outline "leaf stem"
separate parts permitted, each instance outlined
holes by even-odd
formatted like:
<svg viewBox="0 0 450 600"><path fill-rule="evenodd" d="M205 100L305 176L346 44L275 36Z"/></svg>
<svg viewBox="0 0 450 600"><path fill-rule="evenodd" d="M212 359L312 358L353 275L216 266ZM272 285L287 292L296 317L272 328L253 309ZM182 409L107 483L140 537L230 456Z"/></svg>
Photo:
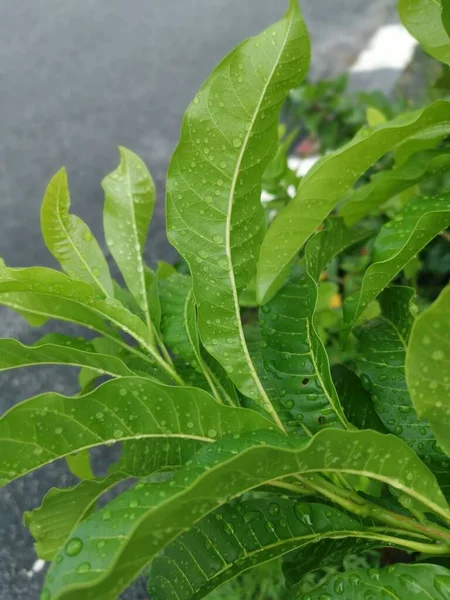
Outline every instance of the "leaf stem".
<svg viewBox="0 0 450 600"><path fill-rule="evenodd" d="M340 488L322 478L320 475L313 474L306 477L298 475L296 477L302 484L302 485L313 489L347 510L357 515L382 522L394 528L424 535L445 545L446 553L450 552L450 531L447 530L433 523L422 524L406 516L388 510L361 497L357 493Z"/></svg>

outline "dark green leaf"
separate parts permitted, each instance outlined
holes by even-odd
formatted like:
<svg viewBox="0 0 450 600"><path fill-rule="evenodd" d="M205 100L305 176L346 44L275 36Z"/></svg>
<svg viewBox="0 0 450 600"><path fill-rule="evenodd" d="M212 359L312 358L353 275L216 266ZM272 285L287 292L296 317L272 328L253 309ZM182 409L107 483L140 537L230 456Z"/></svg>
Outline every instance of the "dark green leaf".
<svg viewBox="0 0 450 600"><path fill-rule="evenodd" d="M403 115L393 120L374 127L364 127L352 141L333 153L322 158L301 181L295 197L290 203L276 218L269 229L262 245L258 266L257 283L257 296L261 303L267 302L282 285L290 265L300 249L347 191L367 170L376 160L406 140L419 134L433 136L444 135L450 131L450 102L438 101L422 109Z"/></svg>
<svg viewBox="0 0 450 600"><path fill-rule="evenodd" d="M88 226L78 217L69 213L70 205L70 197L66 172L63 167L51 180L46 190L41 209L41 226L44 239L49 250L58 261L69 276L85 281L97 287L104 296L113 296L113 285L106 260L99 245L93 236Z"/></svg>
<svg viewBox="0 0 450 600"><path fill-rule="evenodd" d="M295 549L333 537L372 536L359 521L334 508L320 504L313 504L282 498L274 500L255 500L225 505L195 525L166 548L163 555L153 560L149 582L149 594L153 600L199 600L222 583L256 565L273 559Z"/></svg>
<svg viewBox="0 0 450 600"><path fill-rule="evenodd" d="M331 378L327 353L314 325L314 315L317 307L318 291L318 283L321 273L333 256L348 247L368 237L370 231L363 228L348 229L340 218L329 220L326 229L318 233L308 242L305 252L306 269L299 275L294 275L291 279L273 299L260 310L261 337L261 356L264 370L266 374L265 381L268 394L276 400L276 407L282 420L289 428L303 426L313 433L327 425L344 426L348 425ZM270 381L267 388L267 377Z"/></svg>
<svg viewBox="0 0 450 600"><path fill-rule="evenodd" d="M239 295L254 276L259 248L265 228L265 215L260 200L262 174L276 152L278 141L277 119L282 104L290 88L299 84L309 64L309 40L296 0L291 0L289 12L277 23L259 35L241 44L220 63L202 87L184 116L180 142L174 154L169 168L167 186L167 215L169 240L188 262L192 275L195 300L198 307L200 337L207 350L220 362L242 393L258 401L278 421L277 417L260 381L246 347L239 314Z"/></svg>
<svg viewBox="0 0 450 600"><path fill-rule="evenodd" d="M355 373L345 366L340 364L332 366L332 375L335 387L345 414L349 422L359 429L373 429L385 433L386 429L375 411L370 393L364 388L360 379Z"/></svg>
<svg viewBox="0 0 450 600"><path fill-rule="evenodd" d="M317 472L348 473L364 475L391 485L418 501L425 503L428 509L449 519L450 511L433 475L411 450L398 438L372 431L351 431L327 429L317 434L308 442L289 443L285 436L264 432L221 441L202 449L191 463L177 472L172 480L162 483L141 483L134 489L124 493L94 515L82 522L50 569L45 584L45 594L53 600L78 600L82 589L85 600L105 600L114 597L170 542L204 516L238 495L278 478L300 473L304 474ZM99 541L105 541L102 554L97 551Z"/></svg>
<svg viewBox="0 0 450 600"><path fill-rule="evenodd" d="M440 566L428 564L424 565L397 564L381 569L357 569L333 576L323 584L307 593L295 596L295 600L339 600L343 598L347 600L407 600L412 598L432 600L448 600L450 596L450 570Z"/></svg>

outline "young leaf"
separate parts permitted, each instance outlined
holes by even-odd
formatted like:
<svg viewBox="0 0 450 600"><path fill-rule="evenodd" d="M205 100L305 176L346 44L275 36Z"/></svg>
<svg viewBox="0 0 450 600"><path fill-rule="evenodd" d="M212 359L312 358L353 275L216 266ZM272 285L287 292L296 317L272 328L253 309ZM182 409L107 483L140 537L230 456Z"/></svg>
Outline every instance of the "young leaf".
<svg viewBox="0 0 450 600"><path fill-rule="evenodd" d="M129 289L133 293L138 305L143 312L148 329L152 332L152 326L147 287L145 277L145 266L143 261L142 254L155 202L155 187L151 176L142 160L130 150L120 147L120 162L119 167L102 181L102 186L105 192L104 219L104 228L107 245L118 266Z"/></svg>
<svg viewBox="0 0 450 600"><path fill-rule="evenodd" d="M323 584L305 594L296 595L294 600L318 600L363 599L372 600L403 599L415 597L430 600L445 600L449 597L448 592L450 581L450 570L440 566L431 564L396 564L382 569L356 569L336 575L330 578Z"/></svg>
<svg viewBox="0 0 450 600"><path fill-rule="evenodd" d="M70 277L84 281L97 287L104 296L113 296L113 285L106 260L98 243L93 236L88 226L78 217L69 213L70 205L70 197L66 172L64 167L54 175L47 188L41 208L41 228L46 245L50 251Z"/></svg>
<svg viewBox="0 0 450 600"><path fill-rule="evenodd" d="M359 291L346 298L343 307L345 329L343 337L346 339L355 322L362 313L384 288L419 251L441 231L450 224L450 193L432 198L424 197L412 198L395 219L385 224L375 239L373 250L373 262L366 271Z"/></svg>
<svg viewBox="0 0 450 600"><path fill-rule="evenodd" d="M450 131L450 102L440 100L420 110L403 115L391 121L372 127L364 127L352 141L333 153L321 158L301 181L296 195L287 207L275 218L264 239L258 264L257 283L257 295L261 304L267 302L281 286L293 260L303 245L347 191L367 170L375 161L407 139L418 135L436 137L440 134L444 135Z"/></svg>
<svg viewBox="0 0 450 600"><path fill-rule="evenodd" d="M360 379L356 374L344 365L338 364L333 366L331 371L335 387L345 414L350 423L359 429L372 429L385 433L386 429L375 411L371 397L368 391L364 388Z"/></svg>
<svg viewBox="0 0 450 600"><path fill-rule="evenodd" d="M374 537L359 521L334 508L318 503L311 504L290 499L254 499L235 504L226 504L200 521L166 548L163 555L152 562L148 590L152 600L199 600L223 583L257 564L265 562L300 547L305 547L328 538L348 536Z"/></svg>
<svg viewBox="0 0 450 600"><path fill-rule="evenodd" d="M62 273L44 268L13 269L7 268L0 270L0 303L8 306L13 309L77 323L95 330L113 339L127 349L145 359L153 364L157 363L169 376L180 383L180 379L170 366L164 362L159 354L151 344L151 334L140 318L130 312L119 302L113 298L100 298L93 287L81 281L71 279ZM105 324L105 320L110 322L125 333L131 336L151 355L151 359L132 347L125 344L116 333Z"/></svg>
<svg viewBox="0 0 450 600"><path fill-rule="evenodd" d="M289 11L280 21L259 35L241 44L219 64L202 87L184 116L180 142L172 158L168 173L167 190L167 226L169 240L188 262L192 274L194 294L198 310L200 338L208 351L220 362L242 393L256 400L279 422L255 370L245 343L240 317L239 296L254 275L257 257L265 226L265 213L260 201L262 175L271 158L275 155L278 144L277 118L282 104L290 88L299 84L308 67L310 50L306 30L296 0L291 0Z"/></svg>
<svg viewBox="0 0 450 600"><path fill-rule="evenodd" d="M124 440L161 437L176 437L211 442L224 435L238 435L242 432L271 428L271 422L253 411L247 409L226 407L217 403L204 391L193 388L181 388L166 386L145 378L130 377L108 381L85 396L69 397L53 393L44 393L14 406L0 418L0 477L4 483L57 459L84 449Z"/></svg>
<svg viewBox="0 0 450 600"><path fill-rule="evenodd" d="M428 422L418 418L411 401L405 379L405 366L406 350L413 321L410 305L415 292L410 287L392 287L385 290L380 296L380 304L382 308L382 316L367 322L354 331L358 341L358 355L357 362L364 387L371 393L376 411L388 431L400 437L422 457L427 458L427 464L431 461L441 462L444 456L436 447L436 442Z"/></svg>
<svg viewBox="0 0 450 600"><path fill-rule="evenodd" d="M48 572L45 584L45 594L53 600L78 600L81 588L85 600L103 600L114 597L170 542L204 516L238 495L275 479L301 473L323 472L364 475L389 484L425 504L428 508L448 518L450 511L433 475L411 450L398 438L372 431L351 431L328 429L318 433L308 443L297 441L290 444L285 436L264 432L223 440L202 449L190 463L177 472L171 481L160 483L143 483L119 496L104 508L81 523ZM106 541L102 552L98 552L98 541Z"/></svg>
<svg viewBox="0 0 450 600"><path fill-rule="evenodd" d="M417 318L412 330L406 356L406 375L408 386L414 406L419 416L430 421L431 427L439 443L450 457L450 381L449 376L450 354L450 286L447 286L433 304Z"/></svg>
<svg viewBox="0 0 450 600"><path fill-rule="evenodd" d="M266 377L270 379L271 396L277 399L276 407L282 420L289 427L305 426L312 434L326 425L349 427L331 378L327 353L316 331L313 321L317 303L319 278L321 273L333 256L348 247L370 236L370 230L363 228L348 229L340 218L329 219L326 229L318 233L308 242L305 252L306 269L295 275L291 279L273 299L260 310L261 338L261 356Z"/></svg>
<svg viewBox="0 0 450 600"><path fill-rule="evenodd" d="M82 343L78 340L71 345L59 343L41 343L31 346L26 346L14 339L0 339L0 371L21 367L42 364L64 364L70 366L94 368L97 375L106 374L115 377L130 376L135 374L121 359L113 356L97 353L91 342Z"/></svg>
<svg viewBox="0 0 450 600"><path fill-rule="evenodd" d="M399 15L403 25L409 32L414 37L418 40L421 46L427 53L440 61L450 65L450 38L444 26L442 19L442 5L446 4L448 0L399 0L398 7Z"/></svg>
<svg viewBox="0 0 450 600"><path fill-rule="evenodd" d="M450 151L438 149L429 149L417 153L411 156L407 162L400 167L378 173L374 175L369 183L358 188L352 193L349 199L338 213L349 227L378 208L382 204L403 191L419 183L425 178L438 175L448 169L450 165Z"/></svg>

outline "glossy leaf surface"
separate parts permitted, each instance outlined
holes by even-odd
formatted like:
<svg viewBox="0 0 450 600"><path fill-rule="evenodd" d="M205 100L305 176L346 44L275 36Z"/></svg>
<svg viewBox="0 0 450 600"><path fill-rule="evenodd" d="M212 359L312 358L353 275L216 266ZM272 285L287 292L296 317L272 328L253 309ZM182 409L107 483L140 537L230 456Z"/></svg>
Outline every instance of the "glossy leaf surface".
<svg viewBox="0 0 450 600"><path fill-rule="evenodd" d="M364 526L357 520L334 508L318 503L313 504L287 499L259 500L225 505L206 517L166 548L163 555L153 560L149 581L149 594L153 600L198 600L227 580L256 565L275 558L295 549L327 538L364 535Z"/></svg>
<svg viewBox="0 0 450 600"><path fill-rule="evenodd" d="M337 600L343 598L347 600L388 600L407 600L411 598L434 600L448 600L450 596L449 588L450 580L450 570L440 566L429 564L418 565L397 564L381 569L357 569L331 577L326 583L312 590L306 594L297 595L294 600Z"/></svg>
<svg viewBox="0 0 450 600"><path fill-rule="evenodd" d="M365 272L360 291L346 298L343 308L344 316L344 323L347 335L357 319L384 288L419 251L441 231L450 224L450 194L446 194L432 198L426 197L412 198L394 220L385 224L380 231L375 239L373 250L373 262Z"/></svg>
<svg viewBox="0 0 450 600"><path fill-rule="evenodd" d="M429 149L414 154L400 167L378 173L374 175L369 183L358 188L352 193L348 201L339 212L347 225L351 226L364 217L379 208L379 206L401 192L419 183L426 178L439 175L450 167L450 152L437 149Z"/></svg>
<svg viewBox="0 0 450 600"><path fill-rule="evenodd" d="M450 38L442 20L442 6L446 4L448 0L399 0L398 7L399 13L402 23L412 36L418 40L422 48L429 54L440 61L450 65Z"/></svg>
<svg viewBox="0 0 450 600"><path fill-rule="evenodd" d="M0 475L3 483L55 460L83 449L124 440L160 437L176 437L211 442L218 437L262 429L270 429L271 422L250 410L222 406L213 400L206 392L193 388L184 388L165 386L144 378L130 377L107 382L85 396L68 397L53 393L42 394L14 406L0 418Z"/></svg>
<svg viewBox="0 0 450 600"><path fill-rule="evenodd" d="M443 449L450 457L450 286L447 286L433 304L417 318L412 331L407 351L406 362L406 373L408 385L413 403L420 417L429 420L434 433Z"/></svg>
<svg viewBox="0 0 450 600"><path fill-rule="evenodd" d="M432 474L411 450L398 438L371 431L355 432L329 429L320 432L307 443L289 443L287 438L278 434L261 432L221 441L202 449L191 463L177 472L171 481L157 484L143 483L118 497L106 507L80 524L66 547L53 564L46 578L46 595L52 599L76 600L82 590L86 600L104 600L115 597L167 544L200 519L234 497L274 479L298 473L308 474L318 471L359 474L390 484L443 515L449 515L447 504ZM98 552L97 544L104 539L106 543L102 552Z"/></svg>
<svg viewBox="0 0 450 600"><path fill-rule="evenodd" d="M299 84L309 64L309 41L297 1L291 0L289 10L284 18L259 35L241 44L219 64L197 94L184 116L179 144L172 158L168 173L167 190L167 226L169 240L188 262L193 279L194 296L198 309L200 337L207 350L220 362L242 393L258 401L277 420L248 353L240 321L239 296L255 273L257 256L265 227L265 215L260 200L262 175L278 147L278 114L289 89Z"/></svg>
<svg viewBox="0 0 450 600"><path fill-rule="evenodd" d="M319 280L321 273L333 256L369 236L371 232L363 228L348 229L339 218L329 220L326 229L318 233L308 242L305 252L305 268L292 275L291 279L270 302L263 306L260 312L261 342L261 357L264 369L270 381L268 391L276 400L276 406L281 418L289 429L305 426L312 434L327 425L348 426L331 378L328 356L314 325L314 317L318 296Z"/></svg>
<svg viewBox="0 0 450 600"><path fill-rule="evenodd" d="M155 188L152 178L142 160L134 153L120 146L120 166L103 180L102 185L105 192L104 219L104 228L107 245L119 268L129 289L133 294L139 307L143 311L148 328L152 331L149 303L142 254L155 202Z"/></svg>
<svg viewBox="0 0 450 600"><path fill-rule="evenodd" d="M100 247L87 225L78 217L69 213L70 205L70 197L66 172L64 168L55 174L47 187L41 208L41 226L44 239L49 250L59 262L64 270L72 277L86 282L96 286L103 295L108 296L113 295L113 285L106 260Z"/></svg>
<svg viewBox="0 0 450 600"><path fill-rule="evenodd" d="M351 187L367 170L376 160L406 140L417 135L436 137L440 134L444 135L450 131L450 102L438 101L422 109L403 115L391 121L372 127L363 128L351 142L317 162L300 183L296 195L287 207L275 218L264 239L258 264L257 283L257 295L261 303L267 302L281 286L293 260L306 241L323 221L338 202Z"/></svg>

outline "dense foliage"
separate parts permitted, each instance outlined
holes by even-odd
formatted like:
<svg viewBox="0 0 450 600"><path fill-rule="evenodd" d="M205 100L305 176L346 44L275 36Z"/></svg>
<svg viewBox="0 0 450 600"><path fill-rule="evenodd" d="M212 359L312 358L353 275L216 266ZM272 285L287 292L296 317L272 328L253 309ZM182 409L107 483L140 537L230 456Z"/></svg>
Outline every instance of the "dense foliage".
<svg viewBox="0 0 450 600"><path fill-rule="evenodd" d="M317 599L450 598L450 406L450 291L442 265L450 220L450 191L428 196L421 187L448 170L450 155L443 141L450 133L450 102L442 99L393 119L377 118L345 145L326 155L301 179L287 172L286 156L292 137L279 143L278 117L289 91L298 86L308 71L310 48L308 35L296 0L291 0L288 13L268 30L238 46L213 72L187 109L167 177L167 236L182 258L177 268L160 261L152 270L141 257L155 202L155 184L141 159L121 147L119 167L104 179L104 228L107 247L122 276L121 283L112 279L108 262L85 222L71 214L67 174L61 169L49 183L42 206L41 225L47 247L63 269L0 267L0 301L38 327L50 319L73 322L94 332L85 339L49 333L31 347L13 339L0 339L0 370L40 364L61 364L81 368L79 396L44 393L13 406L0 420L0 475L2 485L62 457L80 481L73 488L49 490L40 507L25 515L40 557L51 562L40 600L113 600L144 570L152 600L200 599L237 576L222 597ZM399 0L401 19L428 52L450 65L449 17L434 0ZM97 446L121 444L121 457L103 474L93 474L89 451ZM262 183L284 191L281 198L261 204ZM246 573L267 562L257 590ZM389 155L385 168L368 179L371 165ZM106 504L98 501L117 486L121 491ZM398 563L387 567L389 551ZM295 184L295 196L284 193ZM416 20L418 10L427 27Z"/></svg>

